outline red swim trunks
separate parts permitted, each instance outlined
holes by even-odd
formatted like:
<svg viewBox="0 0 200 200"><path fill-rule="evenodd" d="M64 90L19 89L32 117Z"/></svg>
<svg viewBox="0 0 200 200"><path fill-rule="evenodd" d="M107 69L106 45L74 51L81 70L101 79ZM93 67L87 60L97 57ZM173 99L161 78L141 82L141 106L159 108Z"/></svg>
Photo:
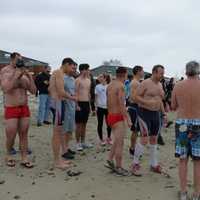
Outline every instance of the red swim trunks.
<svg viewBox="0 0 200 200"><path fill-rule="evenodd" d="M110 127L111 127L118 122L123 121L124 121L124 116L121 114L108 114L107 118L107 122Z"/></svg>
<svg viewBox="0 0 200 200"><path fill-rule="evenodd" d="M30 117L30 111L28 106L26 105L22 106L10 107L5 106L4 111L4 115L5 119L21 118Z"/></svg>

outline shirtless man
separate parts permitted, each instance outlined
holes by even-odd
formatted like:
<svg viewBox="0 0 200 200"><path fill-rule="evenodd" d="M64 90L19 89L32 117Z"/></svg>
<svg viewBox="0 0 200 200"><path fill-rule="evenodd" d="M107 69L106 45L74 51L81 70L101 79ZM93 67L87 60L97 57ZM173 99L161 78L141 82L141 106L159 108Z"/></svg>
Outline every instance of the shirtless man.
<svg viewBox="0 0 200 200"><path fill-rule="evenodd" d="M128 173L122 166L122 157L124 141L124 137L126 129L126 121L129 127L130 125L131 127L131 122L128 115L127 111L126 110L125 100L124 80L125 82L127 76L127 72L126 68L122 67L119 67L116 71L116 80L114 80L108 85L107 90L107 97L108 115L107 120L108 124L112 129L112 133L114 138L112 147L108 157L107 164L109 168L119 175L125 176L129 174ZM115 165L113 159L115 159L116 163Z"/></svg>
<svg viewBox="0 0 200 200"><path fill-rule="evenodd" d="M164 96L164 93L160 81L164 76L164 67L161 65L155 65L152 70L152 74L151 78L149 78L143 81L139 86L137 90L135 98L136 98L136 101L139 105L139 117L138 117L141 135L142 137L140 145L140 149L143 149L143 145L147 143L147 136L149 136L150 150L150 165L151 171L152 171L156 173L161 173L161 168L157 160L157 136L159 132L160 126L160 118L159 113L160 111L164 112L164 109L162 104L162 100ZM137 169L140 169L139 162L136 164L138 165ZM132 166L134 167L135 162ZM135 170L134 168L133 171Z"/></svg>
<svg viewBox="0 0 200 200"><path fill-rule="evenodd" d="M76 139L77 143L76 147L77 151L81 151L85 148L89 148L93 146L91 144L87 144L85 143L86 129L87 122L89 117L90 109L90 97L91 81L89 77L88 78L89 70L89 65L87 64L80 64L79 66L80 76L76 79L75 84L76 91L78 103L77 101L77 107L75 116L76 126Z"/></svg>
<svg viewBox="0 0 200 200"><path fill-rule="evenodd" d="M200 200L200 95L198 95L200 90L200 82L199 77L200 71L200 67L199 63L193 61L186 64L186 71L187 79L179 82L176 84L172 94L172 109L177 111L177 117L175 127L176 139L175 156L179 158L179 178L181 191L180 194L180 200L184 200L188 199L187 194L187 173L188 169L187 164L188 164L189 156L191 156L193 160L193 166L194 192L192 200Z"/></svg>
<svg viewBox="0 0 200 200"><path fill-rule="evenodd" d="M4 95L4 105L5 109L4 113L5 121L6 143L7 154L6 159L7 166L14 167L16 163L15 159L10 155L11 150L14 144L17 132L19 135L19 139L21 154L21 165L27 168L32 168L33 164L29 161L27 157L28 141L28 135L29 125L30 113L28 105L28 98L27 91L33 94L37 93L36 92L36 87L34 81L32 77L25 68L24 66L19 67L19 63L21 59L21 64L23 65L22 56L18 53L15 52L11 54L11 63L7 66L2 69L0 75L1 87L3 91Z"/></svg>
<svg viewBox="0 0 200 200"><path fill-rule="evenodd" d="M49 90L51 98L51 102L50 105L51 109L54 114L54 125L52 141L52 146L54 157L54 165L56 168L63 169L68 168L70 163L69 161L65 161L61 159L61 152L60 154L61 146L61 141L63 140L63 136L62 134L64 133L63 128L63 124L65 113L64 107L65 108L63 99L64 100L68 99L71 100L75 101L77 100L76 96L74 96L65 91L64 84L64 74L68 72L68 65L75 65L74 61L70 58L64 58L62 62L62 66L58 69L53 72L51 77L50 80Z"/></svg>
<svg viewBox="0 0 200 200"><path fill-rule="evenodd" d="M139 126L137 118L138 114L138 105L135 98L137 89L140 83L139 81L144 77L144 74L143 67L139 66L135 66L133 69L133 80L131 81L130 88L130 93L129 102L130 100L128 111L129 114L133 125L132 125L131 129L132 133L131 140L131 145L129 150L130 154L134 156L135 146L137 138L137 133L139 130Z"/></svg>
<svg viewBox="0 0 200 200"><path fill-rule="evenodd" d="M139 81L144 77L144 74L143 67L139 66L135 66L133 69L133 79L130 86L130 97L129 101L130 101L128 109L128 112L130 116L132 123L131 132L132 130L131 142L131 146L129 150L130 153L133 157L134 158L132 168L132 173L136 176L141 176L140 168L139 165L139 161L140 157L143 153L143 146L140 142L136 143L137 141L137 137L139 130L138 116L139 114L139 107L137 103L136 97L136 93L140 83Z"/></svg>

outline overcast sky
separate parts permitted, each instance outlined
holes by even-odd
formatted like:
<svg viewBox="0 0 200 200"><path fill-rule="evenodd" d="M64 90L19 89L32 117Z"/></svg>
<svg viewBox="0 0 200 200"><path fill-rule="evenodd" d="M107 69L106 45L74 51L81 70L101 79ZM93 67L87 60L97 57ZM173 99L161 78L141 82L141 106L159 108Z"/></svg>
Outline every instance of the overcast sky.
<svg viewBox="0 0 200 200"><path fill-rule="evenodd" d="M102 61L112 59L119 59L124 65L132 67L137 64L143 65L146 71L150 71L154 64L163 64L166 68L166 74L171 75L180 75L184 73L184 67L186 62L190 60L200 60L200 27L199 23L200 15L200 0L170 0L166 1L156 0L109 0L105 1L101 0L2 0L0 3L0 49L8 51L19 51L22 55L47 62L56 69L60 64L63 57L72 57L79 63L86 62L90 64L91 68L96 67L102 63Z"/></svg>

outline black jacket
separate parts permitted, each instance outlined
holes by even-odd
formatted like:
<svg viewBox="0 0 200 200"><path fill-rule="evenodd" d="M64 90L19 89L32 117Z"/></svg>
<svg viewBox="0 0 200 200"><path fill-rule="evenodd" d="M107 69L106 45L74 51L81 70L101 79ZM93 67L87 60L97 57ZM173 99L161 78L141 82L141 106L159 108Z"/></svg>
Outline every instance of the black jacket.
<svg viewBox="0 0 200 200"><path fill-rule="evenodd" d="M49 85L50 75L43 72L39 74L36 76L35 82L37 89L39 92L39 94L49 94L48 89Z"/></svg>

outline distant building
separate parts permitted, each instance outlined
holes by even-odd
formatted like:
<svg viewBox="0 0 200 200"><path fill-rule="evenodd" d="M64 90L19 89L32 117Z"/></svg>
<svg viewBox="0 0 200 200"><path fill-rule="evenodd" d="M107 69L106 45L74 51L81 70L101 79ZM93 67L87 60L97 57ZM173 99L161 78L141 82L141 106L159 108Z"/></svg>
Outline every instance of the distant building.
<svg viewBox="0 0 200 200"><path fill-rule="evenodd" d="M31 58L25 57L23 55L23 59L25 63L25 64L28 68L31 71L35 74L39 73L42 69L43 68L46 66L48 66L48 63L36 60ZM0 50L0 70L4 67L10 63L10 54L12 53L8 52L5 52L7 51Z"/></svg>
<svg viewBox="0 0 200 200"><path fill-rule="evenodd" d="M110 75L114 77L116 76L116 69L120 66L115 66L101 65L101 66L91 69L91 71L92 75L96 78L101 74L105 73ZM129 72L127 73L132 75L132 68L128 67L126 67L128 71ZM145 71L145 76L148 75L150 75L150 73L146 72Z"/></svg>

